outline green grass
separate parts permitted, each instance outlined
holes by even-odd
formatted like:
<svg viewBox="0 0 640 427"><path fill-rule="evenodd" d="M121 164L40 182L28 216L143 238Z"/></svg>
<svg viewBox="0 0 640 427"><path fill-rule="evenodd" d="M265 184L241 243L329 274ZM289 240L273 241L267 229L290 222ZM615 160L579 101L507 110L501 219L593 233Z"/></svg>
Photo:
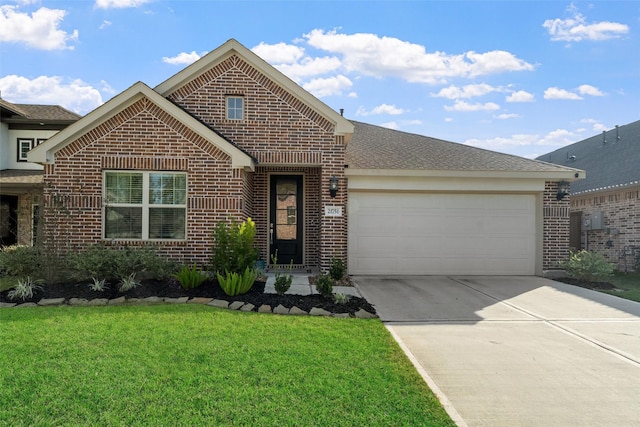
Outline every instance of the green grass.
<svg viewBox="0 0 640 427"><path fill-rule="evenodd" d="M380 321L372 320L267 315L220 310L198 305L155 306L16 308L0 310L0 425L21 426L109 425L128 426L149 425L182 426L205 425L276 426L454 426L452 422Z"/></svg>
<svg viewBox="0 0 640 427"><path fill-rule="evenodd" d="M633 273L616 272L613 277L606 280L614 285L615 285L618 290L612 291L601 291L603 292L618 296L627 299L640 302L640 273L637 272Z"/></svg>

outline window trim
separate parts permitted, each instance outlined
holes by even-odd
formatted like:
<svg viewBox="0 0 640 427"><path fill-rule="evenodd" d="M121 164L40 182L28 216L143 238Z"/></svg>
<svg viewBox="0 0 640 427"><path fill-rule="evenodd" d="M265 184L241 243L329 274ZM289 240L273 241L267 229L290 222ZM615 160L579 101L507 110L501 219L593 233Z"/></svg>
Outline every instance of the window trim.
<svg viewBox="0 0 640 427"><path fill-rule="evenodd" d="M113 170L103 170L102 194L103 202L101 217L101 225L102 229L101 233L103 240L122 241L141 241L164 242L181 242L187 240L188 230L188 176L187 172L179 171L139 170ZM108 207L140 207L142 211L141 220L141 238L129 237L108 237L106 234L106 212ZM185 204L153 204L149 203L150 176L153 174L159 174L182 175L185 177ZM108 173L115 173L138 174L142 175L142 201L140 204L136 203L112 203L107 200L107 180L106 178ZM149 226L150 210L154 208L163 208L184 209L184 237L175 239L169 238L149 238L150 228Z"/></svg>
<svg viewBox="0 0 640 427"><path fill-rule="evenodd" d="M27 153L34 147L34 139L32 138L17 138L17 161L20 162L26 162L28 161L27 157ZM22 148L24 144L27 144L28 148L23 157L23 153Z"/></svg>
<svg viewBox="0 0 640 427"><path fill-rule="evenodd" d="M225 117L227 120L238 121L244 120L246 112L246 101L244 95L227 95L225 99ZM242 107L238 108L234 107L235 108L231 109L228 102L233 99L238 99L242 101ZM240 117L235 117L230 117L230 112L232 111L236 112L240 109Z"/></svg>

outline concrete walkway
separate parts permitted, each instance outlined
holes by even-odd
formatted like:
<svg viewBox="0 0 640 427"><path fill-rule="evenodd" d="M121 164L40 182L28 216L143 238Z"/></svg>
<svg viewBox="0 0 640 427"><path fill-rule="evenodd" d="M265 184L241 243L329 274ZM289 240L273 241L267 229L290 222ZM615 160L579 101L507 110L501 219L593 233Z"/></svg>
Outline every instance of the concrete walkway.
<svg viewBox="0 0 640 427"><path fill-rule="evenodd" d="M309 283L309 278L310 274L304 273L292 273L292 284L286 294L307 295L318 294L315 286ZM352 296L361 297L361 295L356 287L350 286L333 286L333 293L341 293ZM275 281L275 275L272 271L267 274L267 280L265 284L265 293L276 293L274 285Z"/></svg>
<svg viewBox="0 0 640 427"><path fill-rule="evenodd" d="M353 279L364 297L375 306L379 316L460 426L640 426L640 304L615 297L536 277L405 277L389 278L357 277Z"/></svg>

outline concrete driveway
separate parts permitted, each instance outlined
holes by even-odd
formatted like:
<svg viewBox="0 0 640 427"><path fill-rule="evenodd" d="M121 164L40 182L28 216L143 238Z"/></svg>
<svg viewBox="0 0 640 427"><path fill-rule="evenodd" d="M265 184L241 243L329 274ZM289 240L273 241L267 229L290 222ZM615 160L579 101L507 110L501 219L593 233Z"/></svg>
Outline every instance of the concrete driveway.
<svg viewBox="0 0 640 427"><path fill-rule="evenodd" d="M353 279L363 296L375 306L381 319L431 387L435 391L454 420L461 426L640 426L640 304L538 277L443 277L433 276L384 278L359 276Z"/></svg>

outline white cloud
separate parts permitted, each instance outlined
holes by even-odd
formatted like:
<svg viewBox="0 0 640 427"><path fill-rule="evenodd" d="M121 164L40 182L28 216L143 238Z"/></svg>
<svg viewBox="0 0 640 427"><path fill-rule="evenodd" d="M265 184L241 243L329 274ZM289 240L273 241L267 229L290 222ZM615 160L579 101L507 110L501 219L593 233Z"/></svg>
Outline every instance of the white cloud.
<svg viewBox="0 0 640 427"><path fill-rule="evenodd" d="M608 127L606 126L598 120L591 118L588 118L580 120L580 123L590 124L592 128L593 131L597 132L601 132L608 129Z"/></svg>
<svg viewBox="0 0 640 427"><path fill-rule="evenodd" d="M342 94L342 91L351 88L352 82L346 76L339 75L334 77L324 78L320 78L314 79L303 85L303 88L317 97L321 98L327 96L338 95Z"/></svg>
<svg viewBox="0 0 640 427"><path fill-rule="evenodd" d="M506 137L499 137L484 139L467 139L464 144L490 150L501 151L507 151L515 147L530 147L532 150L537 147L545 147L542 151L547 152L553 149L562 147L573 143L581 138L580 134L564 129L556 129L542 136L535 134L516 134ZM538 155L525 156L527 157L536 158Z"/></svg>
<svg viewBox="0 0 640 427"><path fill-rule="evenodd" d="M399 115L404 113L407 111L393 105L381 104L370 111L366 111L365 107L359 107L356 113L356 116L365 116L386 114L389 115Z"/></svg>
<svg viewBox="0 0 640 427"><path fill-rule="evenodd" d="M534 95L528 92L524 91L520 90L522 91L517 91L512 93L508 96L506 98L506 102L519 103L529 102L533 102L535 99Z"/></svg>
<svg viewBox="0 0 640 427"><path fill-rule="evenodd" d="M543 27L547 29L552 41L560 41L575 42L585 40L597 41L618 38L629 32L629 26L624 24L606 21L590 23L587 23L586 19L582 14L578 13L574 6L570 6L569 12L573 15L566 19L551 19L547 20L543 23Z"/></svg>
<svg viewBox="0 0 640 427"><path fill-rule="evenodd" d="M15 103L27 103L60 105L79 114L85 114L103 103L99 90L79 80L70 80L57 76L41 76L31 80L25 77L13 75L0 78L0 88L3 98Z"/></svg>
<svg viewBox="0 0 640 427"><path fill-rule="evenodd" d="M284 43L279 43L271 45L261 42L260 44L251 49L255 54L271 64L293 64L300 60L304 55L304 48L297 46Z"/></svg>
<svg viewBox="0 0 640 427"><path fill-rule="evenodd" d="M100 31L101 30L105 29L112 25L112 22L107 20L104 20L102 24L99 27Z"/></svg>
<svg viewBox="0 0 640 427"><path fill-rule="evenodd" d="M503 120L514 118L519 118L520 116L519 114L511 113L503 113L505 114L500 114L496 116L494 116L495 118Z"/></svg>
<svg viewBox="0 0 640 427"><path fill-rule="evenodd" d="M498 104L492 102L484 103L479 103L471 104L464 101L455 101L454 106L443 106L446 111L472 112L477 111L486 111L499 110L500 108Z"/></svg>
<svg viewBox="0 0 640 427"><path fill-rule="evenodd" d="M205 53L201 55L193 51L190 53L182 52L177 55L173 57L163 57L162 60L165 63L173 65L189 65L194 62L201 58Z"/></svg>
<svg viewBox="0 0 640 427"><path fill-rule="evenodd" d="M308 44L315 48L341 55L342 67L349 72L355 72L380 78L392 76L416 83L441 84L451 77L471 77L512 71L533 70L534 66L505 51L494 51L483 53L470 52L454 55L449 55L443 52L427 53L424 46L407 42L391 37L380 37L374 34L360 33L350 35L316 29L303 36Z"/></svg>
<svg viewBox="0 0 640 427"><path fill-rule="evenodd" d="M336 71L340 68L340 59L333 57L325 57L317 58L305 57L299 62L288 64L274 64L274 67L293 80L299 82L306 77L317 76Z"/></svg>
<svg viewBox="0 0 640 427"><path fill-rule="evenodd" d="M584 84L578 87L578 92L583 95L598 96L603 96L606 95L597 88L593 86Z"/></svg>
<svg viewBox="0 0 640 427"><path fill-rule="evenodd" d="M44 50L58 50L67 49L71 50L75 48L67 43L78 41L78 30L68 33L58 27L68 12L58 9L50 9L45 7L41 7L30 15L26 13L19 13L17 6L4 5L0 7L0 42L10 42L23 43L32 48Z"/></svg>
<svg viewBox="0 0 640 427"><path fill-rule="evenodd" d="M469 98L482 96L492 92L501 91L502 89L491 86L487 84L472 84L461 87L458 87L453 85L442 89L437 94L430 94L434 97L441 97L451 99Z"/></svg>
<svg viewBox="0 0 640 427"><path fill-rule="evenodd" d="M391 122L381 123L379 126L390 129L394 130L398 130L399 128L399 127L398 123L394 121L389 121Z"/></svg>
<svg viewBox="0 0 640 427"><path fill-rule="evenodd" d="M138 7L145 4L150 2L150 0L96 0L95 5L98 8L104 9L127 8Z"/></svg>
<svg viewBox="0 0 640 427"><path fill-rule="evenodd" d="M570 92L564 89L560 89L556 87L551 87L546 89L544 93L544 99L572 100L582 100L583 98L576 93Z"/></svg>

